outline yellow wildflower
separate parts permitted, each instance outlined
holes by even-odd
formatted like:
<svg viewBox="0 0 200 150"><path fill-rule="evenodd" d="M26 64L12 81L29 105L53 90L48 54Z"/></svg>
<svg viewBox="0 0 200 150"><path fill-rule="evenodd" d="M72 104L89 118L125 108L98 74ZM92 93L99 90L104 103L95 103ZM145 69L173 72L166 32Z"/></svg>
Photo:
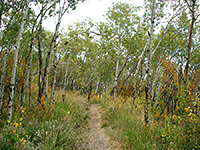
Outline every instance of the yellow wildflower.
<svg viewBox="0 0 200 150"><path fill-rule="evenodd" d="M9 122L11 121L7 120L8 123L11 123Z"/></svg>
<svg viewBox="0 0 200 150"><path fill-rule="evenodd" d="M22 119L24 118L20 118L20 121L24 120Z"/></svg>
<svg viewBox="0 0 200 150"><path fill-rule="evenodd" d="M194 126L193 131L194 132L196 132L196 128Z"/></svg>
<svg viewBox="0 0 200 150"><path fill-rule="evenodd" d="M28 135L25 136L28 138Z"/></svg>
<svg viewBox="0 0 200 150"><path fill-rule="evenodd" d="M187 115L190 117L194 117L195 115L191 112Z"/></svg>
<svg viewBox="0 0 200 150"><path fill-rule="evenodd" d="M176 119L176 115L174 115L173 114L172 119Z"/></svg>
<svg viewBox="0 0 200 150"><path fill-rule="evenodd" d="M14 127L17 127L19 124L15 122L14 125Z"/></svg>
<svg viewBox="0 0 200 150"><path fill-rule="evenodd" d="M188 108L184 108L187 113L190 108L189 106Z"/></svg>
<svg viewBox="0 0 200 150"><path fill-rule="evenodd" d="M70 111L66 112L69 114L70 114Z"/></svg>
<svg viewBox="0 0 200 150"><path fill-rule="evenodd" d="M13 132L16 132L16 130L13 130Z"/></svg>
<svg viewBox="0 0 200 150"><path fill-rule="evenodd" d="M22 141L20 142L24 141L24 139L23 137L20 141Z"/></svg>

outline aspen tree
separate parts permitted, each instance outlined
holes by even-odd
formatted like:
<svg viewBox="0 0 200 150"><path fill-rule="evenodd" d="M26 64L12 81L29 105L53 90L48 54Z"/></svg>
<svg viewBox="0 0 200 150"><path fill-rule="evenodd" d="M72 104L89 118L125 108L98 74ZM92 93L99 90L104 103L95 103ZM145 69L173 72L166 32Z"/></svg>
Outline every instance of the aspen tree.
<svg viewBox="0 0 200 150"><path fill-rule="evenodd" d="M150 77L151 79L150 74L151 67L152 51L152 42L153 34L154 24L155 14L156 0L154 0L152 1L151 10L151 24L149 34L149 38L147 52L147 64L146 73L147 75L145 89L146 99L146 103L144 115L145 124L148 125L149 121L149 117L150 101Z"/></svg>
<svg viewBox="0 0 200 150"><path fill-rule="evenodd" d="M14 59L12 71L12 75L10 83L10 88L11 90L10 95L10 99L8 107L9 107L8 110L8 120L11 120L12 116L12 112L15 93L14 89L15 85L16 69L17 65L18 53L20 42L20 40L23 30L27 15L29 7L28 7L31 0L28 0L26 3L24 16L23 17L22 22L21 22L19 31L16 44L15 47Z"/></svg>
<svg viewBox="0 0 200 150"><path fill-rule="evenodd" d="M191 13L191 20L189 32L188 38L187 53L186 63L184 72L185 72L184 80L185 84L186 85L187 85L188 75L189 66L191 53L192 41L192 36L193 32L194 24L196 20L199 16L199 14L196 18L195 16L195 12L196 12L195 8L196 4L196 0L192 0L192 2L193 3L189 4L188 0L185 0L185 1L188 6L189 10Z"/></svg>
<svg viewBox="0 0 200 150"><path fill-rule="evenodd" d="M56 43L56 39L58 38L58 33L60 26L62 17L69 7L69 4L67 8L64 8L65 6L66 1L65 0L62 7L62 11L60 7L60 9L58 17L58 20L55 28L54 35L52 39L50 44L50 48L47 55L46 60L44 75L44 79L43 83L42 90L41 90L43 94L44 89L45 87L45 99L47 102L48 86L49 77L51 57L52 50L54 47Z"/></svg>
<svg viewBox="0 0 200 150"><path fill-rule="evenodd" d="M117 95L117 91L118 77L119 63L120 51L118 47L117 52L117 58L116 65L115 74L114 87L113 91L114 89L113 93L114 92L113 94L114 98L115 99Z"/></svg>

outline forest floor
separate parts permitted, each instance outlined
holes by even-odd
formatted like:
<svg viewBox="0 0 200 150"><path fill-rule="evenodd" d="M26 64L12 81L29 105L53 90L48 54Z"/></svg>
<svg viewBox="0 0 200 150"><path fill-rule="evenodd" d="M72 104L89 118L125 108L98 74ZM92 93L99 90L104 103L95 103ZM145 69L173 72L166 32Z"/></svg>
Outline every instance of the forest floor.
<svg viewBox="0 0 200 150"><path fill-rule="evenodd" d="M90 107L91 119L90 117L89 124L89 131L87 131L86 135L88 138L88 149L91 150L121 150L120 145L118 142L114 141L113 142L105 132L107 131L103 128L102 129L102 124L101 111L99 111L99 107L98 104L91 104Z"/></svg>

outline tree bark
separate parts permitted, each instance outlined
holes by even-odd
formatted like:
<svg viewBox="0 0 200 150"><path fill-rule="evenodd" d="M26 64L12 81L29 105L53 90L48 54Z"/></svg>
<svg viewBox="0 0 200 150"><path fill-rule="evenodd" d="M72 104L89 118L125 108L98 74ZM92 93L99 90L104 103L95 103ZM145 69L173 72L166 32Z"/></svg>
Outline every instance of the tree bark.
<svg viewBox="0 0 200 150"><path fill-rule="evenodd" d="M89 85L88 92L88 101L90 101L92 90L92 85L93 81L91 81Z"/></svg>
<svg viewBox="0 0 200 150"><path fill-rule="evenodd" d="M117 49L117 59L116 66L115 75L114 86L113 91L114 93L113 94L115 100L117 95L117 91L118 77L119 63L119 59L120 53L119 55L120 51L121 50Z"/></svg>
<svg viewBox="0 0 200 150"><path fill-rule="evenodd" d="M1 74L0 85L0 111L1 113L1 109L4 97L5 92L4 91L5 79L5 75L6 71L5 71L7 64L7 58L8 50L7 47L4 55L3 65Z"/></svg>
<svg viewBox="0 0 200 150"><path fill-rule="evenodd" d="M56 55L56 51L55 49L54 56L54 74L52 88L51 96L50 101L50 107L52 105L55 100L55 88L57 73L58 63L59 59L58 61Z"/></svg>
<svg viewBox="0 0 200 150"><path fill-rule="evenodd" d="M152 40L153 32L154 24L155 8L156 0L154 0L152 1L151 16L151 23L149 35L149 39L147 53L147 67L146 72L147 76L146 81L145 91L146 95L146 103L144 115L145 124L148 125L149 121L149 117L150 101L150 77L151 79L150 74L151 65L152 53Z"/></svg>
<svg viewBox="0 0 200 150"><path fill-rule="evenodd" d="M143 67L142 64L140 70L141 68L141 77L139 87L138 96L140 100L141 97L142 89L142 85L145 75L144 73L143 75Z"/></svg>
<svg viewBox="0 0 200 150"><path fill-rule="evenodd" d="M192 36L194 24L196 19L195 18L195 8L196 0L192 0L192 6L188 6L191 7L190 10L192 14L192 18L190 26L190 29L188 37L188 43L187 56L186 60L187 60L185 68L185 74L184 79L185 85L187 85L188 75L189 66L190 60L191 50L192 40Z"/></svg>
<svg viewBox="0 0 200 150"><path fill-rule="evenodd" d="M22 22L21 23L18 35L16 44L15 48L14 59L12 73L12 75L10 83L10 88L11 90L10 95L10 99L8 107L9 107L8 110L8 120L11 120L12 116L13 103L14 99L14 95L15 91L14 92L15 83L16 73L16 69L17 63L18 53L20 42L20 40L23 30L27 15L28 11L29 8L28 8L30 1L31 0L28 0L26 4L25 12L23 18Z"/></svg>
<svg viewBox="0 0 200 150"><path fill-rule="evenodd" d="M134 107L136 96L136 78L139 71L140 66L143 59L143 57L145 53L147 46L148 43L147 42L143 50L141 56L140 54L140 58L137 65L135 75L134 73L133 86L133 109Z"/></svg>

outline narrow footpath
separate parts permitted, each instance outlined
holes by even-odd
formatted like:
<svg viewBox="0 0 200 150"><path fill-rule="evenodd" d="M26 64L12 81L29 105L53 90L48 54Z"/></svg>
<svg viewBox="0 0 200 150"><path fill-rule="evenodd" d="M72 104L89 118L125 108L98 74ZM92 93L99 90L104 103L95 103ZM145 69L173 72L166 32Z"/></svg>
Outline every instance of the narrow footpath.
<svg viewBox="0 0 200 150"><path fill-rule="evenodd" d="M89 122L89 131L88 144L88 148L91 150L120 150L119 145L120 147L120 144L113 141L110 141L109 137L105 133L105 129L101 127L102 125L102 120L100 111L98 109L98 105L96 104L91 104L90 109L91 114L91 118Z"/></svg>

